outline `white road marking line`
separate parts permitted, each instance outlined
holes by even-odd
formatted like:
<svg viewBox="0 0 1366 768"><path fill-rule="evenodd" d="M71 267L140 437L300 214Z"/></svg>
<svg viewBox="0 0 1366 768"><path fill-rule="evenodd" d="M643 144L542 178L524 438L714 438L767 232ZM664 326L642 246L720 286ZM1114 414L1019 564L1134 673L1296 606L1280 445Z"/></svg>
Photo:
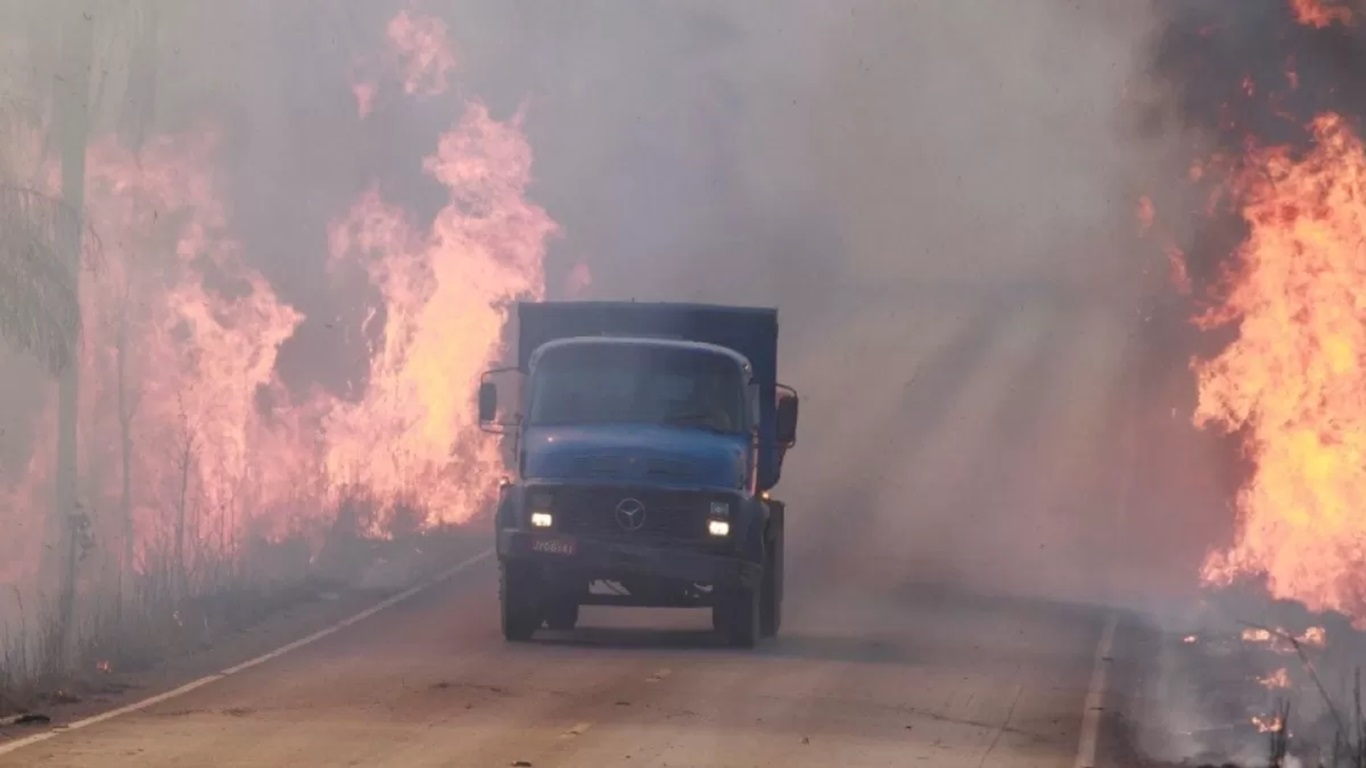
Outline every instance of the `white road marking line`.
<svg viewBox="0 0 1366 768"><path fill-rule="evenodd" d="M657 683L668 677L671 673L671 669L664 668L659 670L645 680L646 683Z"/></svg>
<svg viewBox="0 0 1366 768"><path fill-rule="evenodd" d="M990 743L978 763L978 768L982 768L999 743L1002 736L1009 727L1023 692L1023 684L1017 684L1005 716L1000 725L996 730ZM971 701L971 695L968 700Z"/></svg>
<svg viewBox="0 0 1366 768"><path fill-rule="evenodd" d="M322 639L404 601L451 578L460 572L487 559L494 551L490 548L460 562L425 581L383 600L371 607L315 633L245 662L195 680L172 690L93 716L55 727L50 730L0 744L0 755L4 755L63 734L98 724L117 717L139 711L183 695L204 686L259 665Z"/></svg>
<svg viewBox="0 0 1366 768"><path fill-rule="evenodd" d="M1117 614L1112 611L1107 617L1097 646L1094 664L1083 708L1081 732L1074 768L1095 768L1098 739L1098 731L1102 715L1109 668L1111 664L1110 656L1118 619Z"/></svg>

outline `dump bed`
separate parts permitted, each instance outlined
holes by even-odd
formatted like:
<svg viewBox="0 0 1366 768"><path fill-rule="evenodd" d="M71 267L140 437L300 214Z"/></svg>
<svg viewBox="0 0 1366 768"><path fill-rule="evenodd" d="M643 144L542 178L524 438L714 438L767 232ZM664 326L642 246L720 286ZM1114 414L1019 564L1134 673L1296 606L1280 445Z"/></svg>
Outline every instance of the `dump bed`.
<svg viewBox="0 0 1366 768"><path fill-rule="evenodd" d="M532 353L545 343L564 338L603 336L639 336L672 338L713 344L733 349L748 359L760 388L760 472L763 477L776 476L777 452L775 436L778 320L777 309L680 303L592 302L519 302L517 309L518 335L518 367L526 373Z"/></svg>

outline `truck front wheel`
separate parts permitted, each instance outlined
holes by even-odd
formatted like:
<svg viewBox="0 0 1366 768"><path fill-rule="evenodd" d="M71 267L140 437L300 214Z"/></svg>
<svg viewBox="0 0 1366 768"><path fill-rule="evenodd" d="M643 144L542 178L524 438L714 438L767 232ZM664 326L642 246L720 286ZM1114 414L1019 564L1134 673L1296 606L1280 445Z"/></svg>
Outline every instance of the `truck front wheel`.
<svg viewBox="0 0 1366 768"><path fill-rule="evenodd" d="M512 563L504 562L500 564L500 607L502 631L506 640L512 642L525 642L530 640L541 623L539 612L539 600L535 591L535 584L526 572Z"/></svg>
<svg viewBox="0 0 1366 768"><path fill-rule="evenodd" d="M723 599L721 603L713 608L713 624L719 627L732 647L743 648L754 648L761 633L762 587L740 587Z"/></svg>
<svg viewBox="0 0 1366 768"><path fill-rule="evenodd" d="M785 565L784 561L785 543L785 504L778 501L769 501L771 516L768 528L768 537L765 549L765 567L762 582L763 587L761 624L762 636L768 638L776 636L781 628L784 591Z"/></svg>
<svg viewBox="0 0 1366 768"><path fill-rule="evenodd" d="M776 637L781 626L783 594L782 549L778 548L770 554L762 579L760 614L761 636L767 638Z"/></svg>

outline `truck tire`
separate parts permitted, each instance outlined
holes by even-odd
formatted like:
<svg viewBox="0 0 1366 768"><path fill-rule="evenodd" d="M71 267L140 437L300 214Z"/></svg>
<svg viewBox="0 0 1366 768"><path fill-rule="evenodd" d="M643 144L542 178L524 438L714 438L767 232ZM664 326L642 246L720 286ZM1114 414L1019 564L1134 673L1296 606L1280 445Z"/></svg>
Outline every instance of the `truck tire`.
<svg viewBox="0 0 1366 768"><path fill-rule="evenodd" d="M761 634L762 586L751 587L741 587L725 599L714 611L723 611L722 623L723 631L730 646L745 649L754 648Z"/></svg>
<svg viewBox="0 0 1366 768"><path fill-rule="evenodd" d="M767 638L775 637L781 628L784 593L785 565L785 504L775 500L770 502L771 515L769 529L770 533L766 547L765 566L762 583L761 622L761 636Z"/></svg>
<svg viewBox="0 0 1366 768"><path fill-rule="evenodd" d="M575 629L579 616L580 606L575 596L570 595L556 598L547 607L545 614L545 623L548 628L555 631L569 631Z"/></svg>
<svg viewBox="0 0 1366 768"><path fill-rule="evenodd" d="M510 563L504 562L500 564L500 603L501 625L505 640L512 642L525 642L530 640L541 623L539 612L538 599L535 593L535 584L523 570Z"/></svg>
<svg viewBox="0 0 1366 768"><path fill-rule="evenodd" d="M771 552L766 563L761 585L760 620L760 635L765 638L775 637L781 628L783 595L783 550L780 542Z"/></svg>

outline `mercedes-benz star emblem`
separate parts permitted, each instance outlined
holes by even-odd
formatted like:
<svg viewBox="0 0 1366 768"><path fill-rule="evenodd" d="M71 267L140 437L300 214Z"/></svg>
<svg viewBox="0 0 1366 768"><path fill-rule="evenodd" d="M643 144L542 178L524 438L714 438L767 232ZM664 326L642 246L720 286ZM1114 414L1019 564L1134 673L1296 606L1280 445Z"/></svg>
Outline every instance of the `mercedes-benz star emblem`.
<svg viewBox="0 0 1366 768"><path fill-rule="evenodd" d="M615 509L615 516L619 526L626 531L637 531L645 524L645 508L642 502L634 498L625 498L619 502Z"/></svg>

